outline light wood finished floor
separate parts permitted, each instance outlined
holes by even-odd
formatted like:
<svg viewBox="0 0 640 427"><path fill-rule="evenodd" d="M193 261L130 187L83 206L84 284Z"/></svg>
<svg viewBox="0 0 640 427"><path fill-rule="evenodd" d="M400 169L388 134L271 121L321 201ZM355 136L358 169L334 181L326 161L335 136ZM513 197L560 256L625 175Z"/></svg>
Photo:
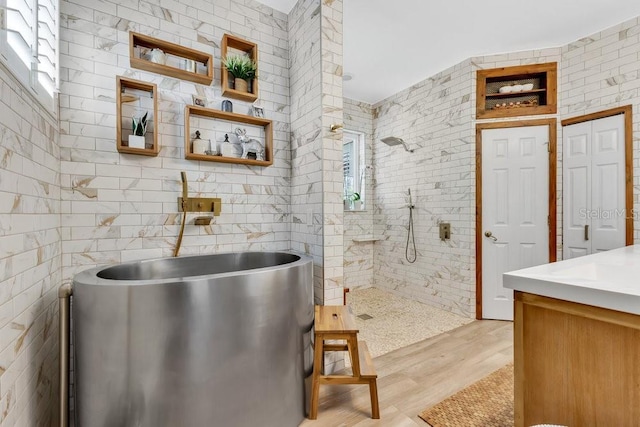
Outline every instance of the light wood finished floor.
<svg viewBox="0 0 640 427"><path fill-rule="evenodd" d="M352 386L321 386L319 411L317 420L306 420L300 425L305 427L380 426L400 427L409 426L428 426L417 415L422 411L498 369L513 360L513 326L512 322L490 321L475 321L461 327L375 358L374 364L378 374L378 384L381 419L372 421L368 387L364 385Z"/></svg>

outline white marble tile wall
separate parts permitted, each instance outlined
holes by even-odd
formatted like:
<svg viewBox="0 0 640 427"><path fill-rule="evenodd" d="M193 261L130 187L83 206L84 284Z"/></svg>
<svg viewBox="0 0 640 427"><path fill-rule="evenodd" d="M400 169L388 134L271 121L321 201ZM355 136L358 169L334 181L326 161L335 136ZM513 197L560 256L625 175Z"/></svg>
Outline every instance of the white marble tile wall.
<svg viewBox="0 0 640 427"><path fill-rule="evenodd" d="M290 65L291 133L291 214L292 218L291 231L291 241L292 249L308 254L314 258L314 292L316 303L324 303L323 270L322 170L321 165L321 136L322 108L321 103L322 77L319 72L321 65L320 34L321 22L321 9L320 0L299 0L289 15Z"/></svg>
<svg viewBox="0 0 640 427"><path fill-rule="evenodd" d="M334 132L330 131L332 124L343 124L342 68L343 24L343 0L322 0L321 13L321 51L322 91L321 96L322 132L321 154L323 197L323 253L324 271L323 284L325 305L340 305L344 303L343 288L343 178L343 141L342 128Z"/></svg>
<svg viewBox="0 0 640 427"><path fill-rule="evenodd" d="M634 219L634 242L640 242L640 168L640 18L634 18L603 31L586 37L562 47L562 57L561 76L559 81L560 119L570 118L621 106L632 105L633 117L633 177ZM557 189L561 191L562 185Z"/></svg>
<svg viewBox="0 0 640 427"><path fill-rule="evenodd" d="M190 196L222 197L222 214L208 227L193 226L193 214L188 215L181 255L243 250L290 250L290 214L289 41L287 16L252 0L194 1L185 0L156 3L109 0L62 0L61 5L61 96L60 100L62 213L62 252L63 278L68 280L77 272L94 265L170 255L175 244L180 222L176 200L180 192L180 170L187 170ZM194 93L206 97L210 108L220 108L220 41L225 32L256 42L259 50L260 98L267 118L274 120L274 164L267 168L184 160L184 108ZM115 147L116 130L115 75L121 75L158 84L159 89L157 130L161 153L155 158L118 154ZM128 55L128 31L140 32L214 55L215 79L210 87L131 68ZM234 112L248 114L250 104L233 99Z"/></svg>
<svg viewBox="0 0 640 427"><path fill-rule="evenodd" d="M342 294L342 184L342 134L329 132L330 124L342 123L342 1L300 0L289 14L291 105L292 185L292 248L310 254L314 259L314 285L316 302L326 304L342 304Z"/></svg>
<svg viewBox="0 0 640 427"><path fill-rule="evenodd" d="M291 61L290 72L292 168L292 248L311 254L314 259L314 287L316 303L328 305L342 304L343 253L342 244L342 132L333 133L329 131L330 124L342 122L342 0L300 0L289 14L290 51ZM329 372L345 367L343 357L336 352L325 360L325 369Z"/></svg>
<svg viewBox="0 0 640 427"><path fill-rule="evenodd" d="M57 290L60 283L60 188L59 135L57 123L21 86L1 64L0 67L0 313L0 426L41 426L54 424L58 401L57 354Z"/></svg>
<svg viewBox="0 0 640 427"><path fill-rule="evenodd" d="M376 105L374 123L374 165L376 209L374 219L376 233L382 233L384 240L375 244L374 261L374 286L388 289L405 296L469 317L475 316L475 103L476 71L480 69L548 62L560 62L560 49L556 48L471 58ZM407 190L410 186L415 206L414 221L418 260L412 265L405 260L408 219L408 209L399 209L408 202ZM416 151L412 154L405 152L402 147L387 147L378 140L389 135L401 137ZM452 239L442 243L437 236L439 222L450 222L452 226ZM557 220L561 225L561 214Z"/></svg>
<svg viewBox="0 0 640 427"><path fill-rule="evenodd" d="M471 60L467 60L411 87L375 105L373 150L374 154L374 233L383 239L374 245L374 282L377 287L469 317L473 315L475 302L474 237L474 164L475 134L473 129L472 74ZM413 213L417 260L413 265L404 258L409 223L408 192L409 187L416 207ZM415 152L406 152L402 146L387 146L379 140L388 136L402 137ZM439 222L451 222L452 239L442 243L438 236Z"/></svg>
<svg viewBox="0 0 640 427"><path fill-rule="evenodd" d="M374 242L354 242L353 238L361 238L367 236L374 237L373 222L373 201L372 168L367 168L365 172L365 193L367 197L364 211L345 211L344 216L344 286L351 290L373 286ZM364 135L365 154L363 163L370 167L373 163L373 107L369 104L344 98L344 129L359 132Z"/></svg>

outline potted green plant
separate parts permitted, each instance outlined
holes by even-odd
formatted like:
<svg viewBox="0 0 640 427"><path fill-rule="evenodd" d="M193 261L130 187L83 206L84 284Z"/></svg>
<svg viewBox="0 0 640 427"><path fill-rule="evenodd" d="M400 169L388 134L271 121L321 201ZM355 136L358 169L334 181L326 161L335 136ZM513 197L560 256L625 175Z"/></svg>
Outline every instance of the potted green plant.
<svg viewBox="0 0 640 427"><path fill-rule="evenodd" d="M231 75L234 77L234 89L243 92L248 92L249 82L256 77L257 65L250 57L243 55L234 55L232 56L228 56L222 60L223 64Z"/></svg>
<svg viewBox="0 0 640 427"><path fill-rule="evenodd" d="M129 136L129 148L136 148L145 149L145 136L147 128L147 123L148 111L140 118L132 117L132 126L133 134Z"/></svg>
<svg viewBox="0 0 640 427"><path fill-rule="evenodd" d="M345 209L350 210L361 210L362 208L362 203L361 198L359 193L355 192L352 193L346 196L345 201Z"/></svg>

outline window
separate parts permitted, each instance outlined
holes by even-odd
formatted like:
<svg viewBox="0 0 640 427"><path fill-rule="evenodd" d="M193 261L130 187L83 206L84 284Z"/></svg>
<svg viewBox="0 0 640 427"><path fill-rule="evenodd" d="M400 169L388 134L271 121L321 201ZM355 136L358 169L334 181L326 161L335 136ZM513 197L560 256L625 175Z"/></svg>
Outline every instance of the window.
<svg viewBox="0 0 640 427"><path fill-rule="evenodd" d="M59 21L58 0L0 0L0 32L0 56L5 65L12 71L16 78L23 83L50 112L55 113L55 93L57 89L58 75L58 29Z"/></svg>
<svg viewBox="0 0 640 427"><path fill-rule="evenodd" d="M359 210L363 209L365 201L365 170L363 162L364 160L364 138L363 134L346 130L343 133L343 162L344 192L345 210Z"/></svg>

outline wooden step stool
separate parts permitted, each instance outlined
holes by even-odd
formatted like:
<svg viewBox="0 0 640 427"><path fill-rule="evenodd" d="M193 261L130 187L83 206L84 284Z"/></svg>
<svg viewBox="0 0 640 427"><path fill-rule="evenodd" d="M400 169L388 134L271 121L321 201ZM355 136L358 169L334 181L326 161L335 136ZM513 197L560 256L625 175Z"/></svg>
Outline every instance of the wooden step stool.
<svg viewBox="0 0 640 427"><path fill-rule="evenodd" d="M312 390L309 419L316 419L317 417L320 384L369 384L373 419L380 419L377 389L377 375L373 366L372 360L365 342L357 340L358 329L356 327L355 320L347 306L321 306L315 305L315 332L314 363L312 381ZM326 351L348 351L352 366L352 375L323 375L324 355ZM327 344L324 340L343 340L346 344Z"/></svg>

